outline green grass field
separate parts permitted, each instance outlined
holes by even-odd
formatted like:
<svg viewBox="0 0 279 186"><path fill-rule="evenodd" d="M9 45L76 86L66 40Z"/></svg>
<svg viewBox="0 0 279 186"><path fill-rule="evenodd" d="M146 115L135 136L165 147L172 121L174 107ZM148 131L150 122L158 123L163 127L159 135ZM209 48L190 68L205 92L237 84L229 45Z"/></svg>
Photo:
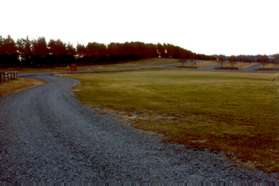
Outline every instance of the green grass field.
<svg viewBox="0 0 279 186"><path fill-rule="evenodd" d="M71 77L81 80L81 84L74 89L77 96L83 103L109 111L115 112L127 119L137 128L162 134L165 140L172 143L179 143L195 148L208 148L212 150L223 151L231 158L237 161L241 160L244 165L260 168L266 171L274 171L279 172L279 83L277 80L273 81L275 74L216 72L195 72L181 69L183 70L175 70L149 71L71 75Z"/></svg>

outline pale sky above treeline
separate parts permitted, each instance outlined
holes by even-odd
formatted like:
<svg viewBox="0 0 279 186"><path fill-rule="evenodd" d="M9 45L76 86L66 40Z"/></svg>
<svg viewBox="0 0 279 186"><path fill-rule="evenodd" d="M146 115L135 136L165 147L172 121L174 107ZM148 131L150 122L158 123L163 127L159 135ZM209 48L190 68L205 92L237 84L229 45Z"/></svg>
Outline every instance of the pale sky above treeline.
<svg viewBox="0 0 279 186"><path fill-rule="evenodd" d="M279 25L278 23L279 13L278 9L279 5L279 0L5 0L0 2L0 35L5 36L10 35L15 39L29 36L30 39L43 36L47 39L61 39L66 42L70 42L74 44L92 42L92 41L104 43L132 41L138 41L154 43L171 43L199 53L210 54L224 54L228 55L249 54L270 54L279 53Z"/></svg>

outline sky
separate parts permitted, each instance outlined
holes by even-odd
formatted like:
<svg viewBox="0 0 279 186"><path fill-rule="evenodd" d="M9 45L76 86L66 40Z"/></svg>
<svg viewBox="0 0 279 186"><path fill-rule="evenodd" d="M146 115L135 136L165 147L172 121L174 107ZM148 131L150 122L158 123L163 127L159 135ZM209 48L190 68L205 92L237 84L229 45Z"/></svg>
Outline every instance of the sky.
<svg viewBox="0 0 279 186"><path fill-rule="evenodd" d="M14 38L20 38L28 36L31 39L43 36L47 39L58 39L75 44L79 43L84 44L88 42L99 42L103 43L133 41L140 41L150 43L171 43L193 51L198 53L211 54L240 55L238 54L270 54L279 53L279 23L278 25L279 13L278 9L279 5L279 0L0 0L0 35L5 36L10 35Z"/></svg>

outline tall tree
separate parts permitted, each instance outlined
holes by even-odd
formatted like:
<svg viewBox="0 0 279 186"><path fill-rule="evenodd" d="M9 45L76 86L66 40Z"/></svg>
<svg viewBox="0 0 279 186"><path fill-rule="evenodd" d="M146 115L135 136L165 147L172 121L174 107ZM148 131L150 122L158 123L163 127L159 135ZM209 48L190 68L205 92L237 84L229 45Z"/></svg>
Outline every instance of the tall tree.
<svg viewBox="0 0 279 186"><path fill-rule="evenodd" d="M5 66L12 66L17 65L18 59L17 47L15 42L11 37L11 36L6 37L8 38L4 38L0 37L0 63Z"/></svg>
<svg viewBox="0 0 279 186"><path fill-rule="evenodd" d="M32 53L32 58L33 62L37 64L38 65L43 65L48 64L49 49L48 48L47 43L44 37L41 37L36 40L33 40L32 43L31 51Z"/></svg>
<svg viewBox="0 0 279 186"><path fill-rule="evenodd" d="M32 55L31 46L31 42L28 37L25 39L21 39L17 40L17 47L19 56L19 60L22 65L32 65L32 59L31 61Z"/></svg>

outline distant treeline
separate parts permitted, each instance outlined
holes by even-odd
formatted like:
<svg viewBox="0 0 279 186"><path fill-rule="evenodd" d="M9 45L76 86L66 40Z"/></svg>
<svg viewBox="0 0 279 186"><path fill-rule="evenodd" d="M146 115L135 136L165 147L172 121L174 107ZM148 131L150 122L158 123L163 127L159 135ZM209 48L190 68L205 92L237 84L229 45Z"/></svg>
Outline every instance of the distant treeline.
<svg viewBox="0 0 279 186"><path fill-rule="evenodd" d="M241 62L250 62L267 63L279 63L279 54L274 54L276 55L247 55L229 56L224 56L222 55L216 56L214 57L220 61Z"/></svg>
<svg viewBox="0 0 279 186"><path fill-rule="evenodd" d="M32 66L36 67L45 66L64 66L73 63L84 64L111 63L115 63L123 61L136 60L152 58L169 58L180 59L184 61L189 59L208 60L234 61L257 62L274 62L279 61L279 55L269 56L210 56L201 54L197 54L183 48L170 44L152 44L140 42L112 43L107 45L100 43L90 42L85 45L79 44L75 47L72 44L66 43L60 40L54 40L52 39L47 42L44 36L34 40L29 40L28 38L15 40L11 36L3 37L0 36L0 66Z"/></svg>
<svg viewBox="0 0 279 186"><path fill-rule="evenodd" d="M95 42L91 42L85 45L78 44L75 48L72 44L67 44L60 40L54 40L52 39L47 42L44 36L34 40L24 39L19 39L16 41L8 35L6 38L0 36L0 66L62 66L73 63L87 64L100 63L115 63L120 61L137 60L151 58L168 58L187 59L196 57L197 55L190 51L170 44L148 44L140 42L112 43L107 45Z"/></svg>

